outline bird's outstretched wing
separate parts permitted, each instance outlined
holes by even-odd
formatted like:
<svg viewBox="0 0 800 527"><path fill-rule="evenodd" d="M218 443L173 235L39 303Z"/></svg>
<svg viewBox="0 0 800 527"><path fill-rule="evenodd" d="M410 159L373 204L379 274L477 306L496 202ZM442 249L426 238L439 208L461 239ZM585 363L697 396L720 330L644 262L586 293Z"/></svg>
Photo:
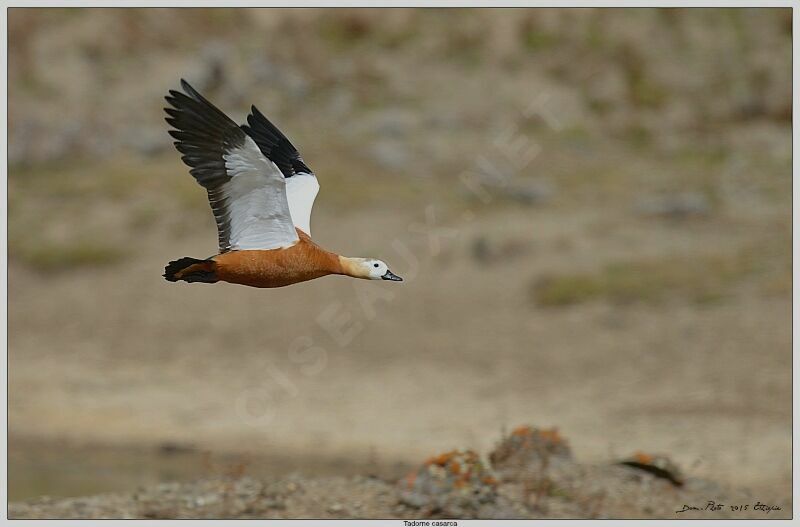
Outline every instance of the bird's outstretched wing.
<svg viewBox="0 0 800 527"><path fill-rule="evenodd" d="M296 243L299 239L293 223L288 201L286 180L275 163L265 156L254 141L244 130L191 87L185 80L180 80L184 93L171 89L166 99L173 108L165 108L168 123L176 129L169 131L185 164L190 167L190 173L207 191L218 229L220 253L235 250L264 250L288 247Z"/></svg>
<svg viewBox="0 0 800 527"><path fill-rule="evenodd" d="M246 125L242 125L242 129L254 140L261 152L277 166L286 179L286 190L289 207L294 225L311 236L310 219L314 201L319 190L319 186L316 176L305 163L297 150L285 135L253 105Z"/></svg>

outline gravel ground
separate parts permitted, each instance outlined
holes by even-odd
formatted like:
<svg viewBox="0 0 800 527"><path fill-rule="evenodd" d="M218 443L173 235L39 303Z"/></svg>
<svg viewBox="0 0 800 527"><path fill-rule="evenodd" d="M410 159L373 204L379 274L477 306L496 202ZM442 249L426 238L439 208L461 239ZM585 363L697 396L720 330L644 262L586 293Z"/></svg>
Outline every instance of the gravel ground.
<svg viewBox="0 0 800 527"><path fill-rule="evenodd" d="M451 451L430 458L398 482L363 476L315 478L293 475L273 480L240 477L205 479L189 483L168 483L139 489L135 492L66 499L43 498L10 505L10 518L353 518L790 518L791 497L773 502L763 502L745 490L727 488L710 481L686 476L666 458L639 454L631 461L639 468L616 463L595 465L576 462L564 439L555 431L520 427L503 440L488 457L488 462L472 451Z"/></svg>
<svg viewBox="0 0 800 527"><path fill-rule="evenodd" d="M310 479L295 476L271 482L246 477L239 479L211 479L183 484L169 483L141 489L129 494L109 494L60 500L45 498L10 505L8 517L16 519L70 518L76 519L125 518L396 518L449 517L438 511L424 511L401 503L397 487L388 482L366 477ZM709 481L693 480L679 489L652 476L636 474L633 469L581 466L582 486L596 489L596 493L573 498L556 494L541 497L536 505L527 500L524 485L519 483L500 483L495 505L481 511L472 517L493 518L767 518L791 518L790 505L782 501L781 510L752 510L758 501L746 492L726 490ZM723 505L722 509L676 513L684 504L705 509L710 499ZM731 503L749 504L748 511L738 512L730 510Z"/></svg>

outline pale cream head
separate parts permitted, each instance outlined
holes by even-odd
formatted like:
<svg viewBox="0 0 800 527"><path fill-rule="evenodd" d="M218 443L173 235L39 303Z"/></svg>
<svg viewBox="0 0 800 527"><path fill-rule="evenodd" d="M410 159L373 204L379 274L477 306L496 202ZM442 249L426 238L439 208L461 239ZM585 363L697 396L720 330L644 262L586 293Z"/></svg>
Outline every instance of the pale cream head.
<svg viewBox="0 0 800 527"><path fill-rule="evenodd" d="M350 276L358 278L374 280L379 280L402 281L402 279L390 271L386 263L381 260L372 258L351 258L341 257L341 261L344 272Z"/></svg>

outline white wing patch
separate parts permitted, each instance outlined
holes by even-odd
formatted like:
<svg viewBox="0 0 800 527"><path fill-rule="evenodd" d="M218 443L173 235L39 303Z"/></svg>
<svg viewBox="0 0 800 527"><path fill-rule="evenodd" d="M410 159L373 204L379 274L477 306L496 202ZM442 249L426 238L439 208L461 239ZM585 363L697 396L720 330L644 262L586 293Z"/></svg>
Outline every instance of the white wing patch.
<svg viewBox="0 0 800 527"><path fill-rule="evenodd" d="M310 219L314 201L318 193L320 187L317 178L313 174L305 173L299 173L286 179L286 193L292 220L295 226L310 236L311 236L310 223Z"/></svg>
<svg viewBox="0 0 800 527"><path fill-rule="evenodd" d="M231 178L223 187L223 193L226 200L230 224L230 245L232 250L266 250L290 247L299 241L293 222L287 198L287 191L284 177L276 165L264 157L254 141L248 135L244 147L233 150L223 156L227 173Z"/></svg>

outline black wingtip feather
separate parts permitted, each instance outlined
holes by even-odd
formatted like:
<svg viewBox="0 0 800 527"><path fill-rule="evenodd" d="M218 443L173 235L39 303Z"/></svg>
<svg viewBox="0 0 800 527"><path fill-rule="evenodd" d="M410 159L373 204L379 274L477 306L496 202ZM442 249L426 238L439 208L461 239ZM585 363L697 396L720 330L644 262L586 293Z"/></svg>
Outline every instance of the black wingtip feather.
<svg viewBox="0 0 800 527"><path fill-rule="evenodd" d="M312 173L302 159L298 151L290 141L255 105L251 105L251 112L247 119L247 123L240 127L255 141L262 153L272 161L280 169L284 176L288 178L302 172Z"/></svg>
<svg viewBox="0 0 800 527"><path fill-rule="evenodd" d="M184 79L180 79L180 86L185 93L174 89L168 91L165 100L168 104L164 109L166 115L165 120L173 129L168 131L169 135L174 138L173 145L182 154L181 158L186 165L190 167L190 174L208 191L210 203L217 223L220 253L229 250L230 220L225 199L219 189L229 180L223 155L228 152L243 145L246 137L245 132L222 111L206 99Z"/></svg>
<svg viewBox="0 0 800 527"><path fill-rule="evenodd" d="M185 79L181 79L180 86L185 93L172 89L165 97L168 107L164 108L166 121L172 129L168 130L169 135L176 140L172 144L182 154L181 158L199 184L207 189L217 225L220 251L224 252L229 249L230 220L224 196L220 195L219 190L229 179L223 155L232 149L242 147L246 138L244 131L224 113L196 91Z"/></svg>
<svg viewBox="0 0 800 527"><path fill-rule="evenodd" d="M193 93L191 92L197 93L191 85L183 78L181 78L180 81L181 86L186 92Z"/></svg>

